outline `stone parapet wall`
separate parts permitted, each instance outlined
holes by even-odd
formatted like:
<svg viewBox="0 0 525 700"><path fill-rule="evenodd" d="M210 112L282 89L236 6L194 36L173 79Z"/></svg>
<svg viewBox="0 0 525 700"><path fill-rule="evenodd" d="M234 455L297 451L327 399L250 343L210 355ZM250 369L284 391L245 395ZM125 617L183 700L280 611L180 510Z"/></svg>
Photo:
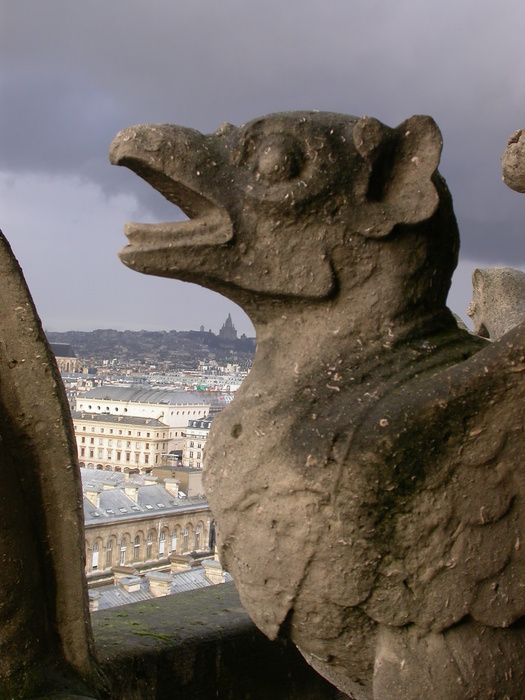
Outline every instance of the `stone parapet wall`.
<svg viewBox="0 0 525 700"><path fill-rule="evenodd" d="M207 589L95 613L92 617L96 648L102 671L106 677L110 700L148 700L170 698L181 700L205 700L216 698L243 700L342 700L346 697L313 670L290 642L270 642L254 625L241 605L234 585L228 583Z"/></svg>

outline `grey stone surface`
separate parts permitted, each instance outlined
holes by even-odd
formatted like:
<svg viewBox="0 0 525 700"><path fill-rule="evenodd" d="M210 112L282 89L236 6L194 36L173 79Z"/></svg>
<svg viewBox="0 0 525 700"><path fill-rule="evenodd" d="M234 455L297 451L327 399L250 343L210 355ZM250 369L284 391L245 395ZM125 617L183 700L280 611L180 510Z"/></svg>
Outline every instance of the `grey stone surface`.
<svg viewBox="0 0 525 700"><path fill-rule="evenodd" d="M84 569L84 545L81 503L82 497L73 430L62 382L21 271L5 238L0 232L0 286L2 298L0 313L0 551L2 565L0 571L0 698L16 698L54 691L84 692L91 683L93 652Z"/></svg>
<svg viewBox="0 0 525 700"><path fill-rule="evenodd" d="M482 336L494 340L500 337L519 324L525 322L525 273L516 269L504 267L496 267L483 269L476 268L472 274L473 298L467 309L467 313L474 322L474 332Z"/></svg>
<svg viewBox="0 0 525 700"><path fill-rule="evenodd" d="M188 215L188 222L126 225L129 246L119 254L126 265L141 272L197 282L229 297L245 309L256 326L258 344L253 368L230 407L215 418L207 448L205 472L207 495L218 522L221 563L234 577L242 602L259 628L271 638L290 637L314 667L355 700L386 700L522 698L524 684L524 461L525 329L523 324L492 344L461 329L445 304L460 240L447 187L437 171L442 146L440 133L430 117L412 117L393 130L373 119L312 112L272 114L238 128L225 124L211 136L173 125L136 126L120 132L111 146L111 162L130 167Z"/></svg>
<svg viewBox="0 0 525 700"><path fill-rule="evenodd" d="M502 177L505 184L512 189L525 194L525 129L520 129L513 134L509 139L505 150L501 158L502 164Z"/></svg>

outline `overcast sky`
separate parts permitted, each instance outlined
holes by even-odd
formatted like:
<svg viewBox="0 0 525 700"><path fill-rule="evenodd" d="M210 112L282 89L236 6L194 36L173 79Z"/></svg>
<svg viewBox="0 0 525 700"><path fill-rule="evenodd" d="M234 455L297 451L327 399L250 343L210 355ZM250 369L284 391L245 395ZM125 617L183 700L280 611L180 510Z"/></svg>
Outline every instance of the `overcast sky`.
<svg viewBox="0 0 525 700"><path fill-rule="evenodd" d="M176 209L129 170L108 165L108 147L117 131L135 123L171 122L210 132L225 120L238 125L268 112L298 109L313 109L374 116L393 127L412 114L432 114L443 132L444 148L440 169L451 189L462 238L462 249L449 304L463 319L471 293L470 277L474 267L501 265L525 268L525 199L501 183L500 157L509 136L525 124L525 2L519 0L237 0L0 0L0 225L21 264L46 329L198 329L201 324L217 332L230 311L238 331L254 334L245 313L228 301L197 286L136 274L120 264L116 253L126 242L121 229L127 220L159 221L174 218Z"/></svg>

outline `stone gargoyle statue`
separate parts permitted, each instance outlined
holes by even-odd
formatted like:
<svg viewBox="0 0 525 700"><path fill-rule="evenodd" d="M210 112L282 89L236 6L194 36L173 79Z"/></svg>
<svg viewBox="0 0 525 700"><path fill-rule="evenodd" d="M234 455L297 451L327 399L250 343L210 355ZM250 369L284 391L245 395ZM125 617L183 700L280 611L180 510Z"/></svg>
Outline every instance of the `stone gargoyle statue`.
<svg viewBox="0 0 525 700"><path fill-rule="evenodd" d="M110 161L129 167L185 212L188 221L153 224L128 223L125 230L130 244L119 253L125 265L140 272L195 282L225 295L242 306L256 326L257 349L253 367L231 406L215 418L205 461L205 487L219 527L220 560L234 578L243 603L260 629L270 637L290 636L310 663L354 700L455 700L524 697L525 607L525 326L520 326L492 344L460 329L445 303L458 253L459 237L449 192L437 170L442 146L441 134L431 117L415 116L392 129L375 120L329 113L299 112L269 115L237 128L226 123L210 136L174 125L140 125L120 131L111 146Z"/></svg>

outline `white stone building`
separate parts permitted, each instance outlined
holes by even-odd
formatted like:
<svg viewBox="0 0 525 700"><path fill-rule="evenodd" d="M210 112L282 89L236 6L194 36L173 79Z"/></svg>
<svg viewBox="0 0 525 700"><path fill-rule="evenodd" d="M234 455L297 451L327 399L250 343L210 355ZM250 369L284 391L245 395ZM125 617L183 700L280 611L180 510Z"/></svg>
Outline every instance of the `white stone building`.
<svg viewBox="0 0 525 700"><path fill-rule="evenodd" d="M167 451L182 449L183 433L190 419L201 419L208 415L210 407L210 400L201 393L178 390L154 389L141 385L134 385L130 387L121 387L107 385L90 390L77 397L75 403L75 411L80 412L98 414L106 414L112 416L130 416L147 419L154 419L168 426L168 440Z"/></svg>
<svg viewBox="0 0 525 700"><path fill-rule="evenodd" d="M155 467L163 464L163 456L168 451L169 437L169 429L167 425L155 419L123 415L112 415L72 411L72 417L80 466L99 470L125 472L137 470L141 473L148 473Z"/></svg>
<svg viewBox="0 0 525 700"><path fill-rule="evenodd" d="M206 417L199 419L191 419L188 424L185 430L182 451L182 466L198 469L202 469L203 453L203 449L209 434L212 418Z"/></svg>

